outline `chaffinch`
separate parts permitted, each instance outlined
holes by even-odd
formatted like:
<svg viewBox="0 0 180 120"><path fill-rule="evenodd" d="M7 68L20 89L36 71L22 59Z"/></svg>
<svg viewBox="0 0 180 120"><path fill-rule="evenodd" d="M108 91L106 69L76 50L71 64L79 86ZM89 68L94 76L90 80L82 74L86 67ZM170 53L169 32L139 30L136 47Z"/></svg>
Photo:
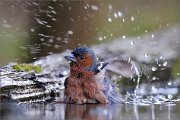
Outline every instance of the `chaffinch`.
<svg viewBox="0 0 180 120"><path fill-rule="evenodd" d="M116 88L116 84L115 84L111 81L107 75L107 70L110 70L114 72L119 73L126 77L131 77L138 72L136 68L134 63L128 59L124 59L123 57L119 58L113 58L104 62L99 62L98 59L94 53L91 49L85 46L81 46L76 48L72 51L70 55L64 57L64 58L70 61L70 74L66 79L64 84L65 86L65 102L68 103L82 104L87 103L105 103L103 104L110 103L117 103L122 101L122 99L121 95L117 92ZM126 66L127 67L125 68L129 70L123 70L122 66ZM118 67L122 68L122 70L117 70L119 69Z"/></svg>

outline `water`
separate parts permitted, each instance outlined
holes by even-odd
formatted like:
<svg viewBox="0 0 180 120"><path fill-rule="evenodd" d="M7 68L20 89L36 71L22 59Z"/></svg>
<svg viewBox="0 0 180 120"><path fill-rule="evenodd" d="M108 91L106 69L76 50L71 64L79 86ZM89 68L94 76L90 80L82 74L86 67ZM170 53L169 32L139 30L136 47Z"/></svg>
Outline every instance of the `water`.
<svg viewBox="0 0 180 120"><path fill-rule="evenodd" d="M4 107L7 109L1 109L1 116L2 120L15 120L13 119L24 120L25 117L26 119L27 120L58 120L66 120L64 119L73 120L80 120L78 119L89 120L129 120L179 120L180 114L179 116L180 108L180 103L167 103L158 105L154 104L145 105L123 104L110 104L112 105L94 104L78 105L70 104L23 104L17 105L13 103L12 104L8 103L5 104L4 103L2 108Z"/></svg>

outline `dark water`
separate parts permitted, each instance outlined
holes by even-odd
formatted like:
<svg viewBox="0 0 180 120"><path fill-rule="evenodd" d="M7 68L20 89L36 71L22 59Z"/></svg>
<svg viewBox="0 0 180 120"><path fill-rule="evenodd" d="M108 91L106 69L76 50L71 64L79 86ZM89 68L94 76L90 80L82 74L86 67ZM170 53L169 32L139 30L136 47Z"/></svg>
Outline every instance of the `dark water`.
<svg viewBox="0 0 180 120"><path fill-rule="evenodd" d="M146 105L141 106L133 104L110 104L112 105L94 104L78 105L70 104L23 104L17 105L13 103L6 103L1 106L1 120L25 120L23 119L30 120L66 120L64 119L71 120L179 120L180 116L180 103L173 104L173 103L156 104Z"/></svg>

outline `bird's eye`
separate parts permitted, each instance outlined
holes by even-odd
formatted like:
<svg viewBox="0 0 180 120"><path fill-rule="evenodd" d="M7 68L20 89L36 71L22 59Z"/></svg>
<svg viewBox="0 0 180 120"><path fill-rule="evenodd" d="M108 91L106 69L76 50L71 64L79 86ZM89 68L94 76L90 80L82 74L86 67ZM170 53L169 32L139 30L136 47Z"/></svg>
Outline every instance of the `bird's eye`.
<svg viewBox="0 0 180 120"><path fill-rule="evenodd" d="M80 56L80 59L83 60L85 58L82 56Z"/></svg>

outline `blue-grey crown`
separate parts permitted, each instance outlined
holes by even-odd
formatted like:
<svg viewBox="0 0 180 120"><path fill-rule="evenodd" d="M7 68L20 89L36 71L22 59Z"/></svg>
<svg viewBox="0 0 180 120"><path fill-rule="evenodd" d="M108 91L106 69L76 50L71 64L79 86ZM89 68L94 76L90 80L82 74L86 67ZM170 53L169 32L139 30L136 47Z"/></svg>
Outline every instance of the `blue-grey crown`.
<svg viewBox="0 0 180 120"><path fill-rule="evenodd" d="M73 50L72 53L73 54L76 56L80 56L84 54L82 53L87 53L93 57L95 57L95 55L93 51L89 48L85 46L80 46L82 47L78 47Z"/></svg>
<svg viewBox="0 0 180 120"><path fill-rule="evenodd" d="M97 68L99 63L98 62L97 58L94 53L91 49L85 46L81 46L76 48L72 51L72 53L75 57L79 56L80 58L82 55L82 58L84 53L88 53L92 58L93 59L93 63L92 66L88 67L87 70L92 71L96 71Z"/></svg>

